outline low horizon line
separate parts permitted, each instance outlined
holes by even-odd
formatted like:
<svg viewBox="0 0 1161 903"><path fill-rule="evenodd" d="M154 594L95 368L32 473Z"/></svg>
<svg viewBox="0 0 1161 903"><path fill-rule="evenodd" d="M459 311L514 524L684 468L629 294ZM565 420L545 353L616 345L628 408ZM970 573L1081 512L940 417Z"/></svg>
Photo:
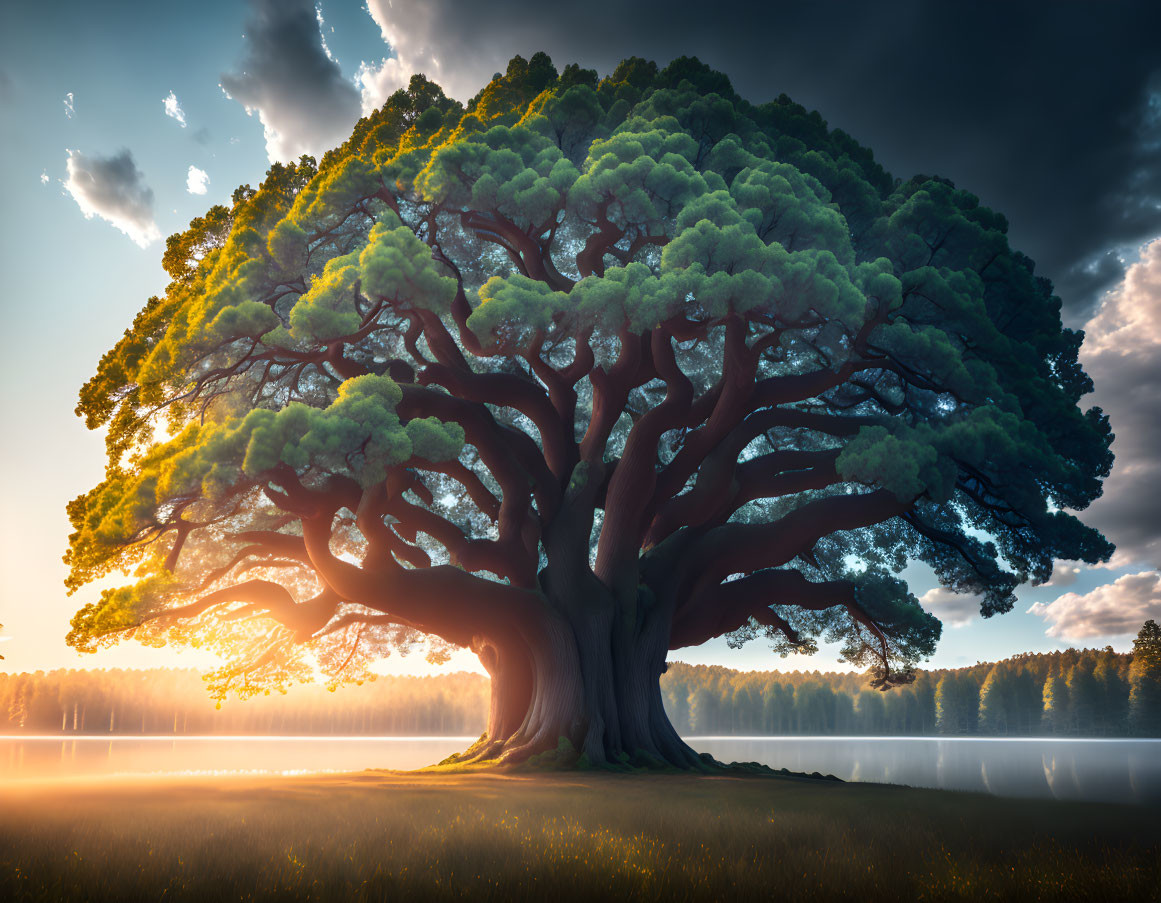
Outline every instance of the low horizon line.
<svg viewBox="0 0 1161 903"><path fill-rule="evenodd" d="M309 741L429 741L467 742L479 739L473 736L449 735L348 735L310 734L281 735L273 734L140 734L118 733L97 734L75 733L42 734L0 733L0 740L55 741L59 740L142 741L253 741L272 742ZM682 739L692 741L737 741L802 740L903 741L1037 742L1138 742L1161 743L1161 737L1108 737L969 735L864 735L860 734L824 735L773 734L767 735L691 734L682 735Z"/></svg>

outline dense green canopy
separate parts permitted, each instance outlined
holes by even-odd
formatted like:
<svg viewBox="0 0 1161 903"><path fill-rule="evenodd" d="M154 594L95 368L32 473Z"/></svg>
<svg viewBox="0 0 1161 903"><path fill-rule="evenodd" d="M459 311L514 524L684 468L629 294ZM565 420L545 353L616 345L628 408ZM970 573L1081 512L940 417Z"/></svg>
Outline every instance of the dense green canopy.
<svg viewBox="0 0 1161 903"><path fill-rule="evenodd" d="M665 651L728 633L736 643L765 634L781 651L841 640L845 657L895 681L934 649L940 626L896 576L911 559L928 563L947 588L980 596L985 617L1011 609L1017 584L1048 580L1054 559L1107 560L1112 546L1072 514L1097 497L1111 463L1107 418L1077 405L1092 386L1076 361L1082 334L1061 328L1059 300L1028 258L1008 246L1005 219L941 177L891 178L857 142L783 96L758 106L740 98L723 75L684 57L665 67L630 58L610 76L520 56L464 107L419 75L318 163L275 164L257 190L246 186L168 241L164 264L172 279L164 297L152 298L82 391L78 413L108 434L107 478L71 504L70 589L135 567L133 584L105 591L76 615L69 642L83 650L128 633L156 643L168 636L218 645L234 656L221 681L245 689L322 669L336 678L354 675L384 649L430 639L482 649L494 623L557 613L580 632L586 611L611 613L601 629L634 637L659 617Z"/></svg>

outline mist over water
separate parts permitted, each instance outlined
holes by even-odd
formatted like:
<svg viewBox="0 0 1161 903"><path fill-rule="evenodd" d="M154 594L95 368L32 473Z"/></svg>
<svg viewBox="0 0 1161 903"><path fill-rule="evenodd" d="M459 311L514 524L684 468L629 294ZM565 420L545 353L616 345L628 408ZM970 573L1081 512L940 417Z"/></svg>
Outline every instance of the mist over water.
<svg viewBox="0 0 1161 903"><path fill-rule="evenodd" d="M1161 805L1161 740L884 738L862 737L690 737L690 745L723 761L750 761L799 772L831 774L844 780L981 792L1002 796L1050 798ZM409 770L433 764L470 745L475 737L326 737L122 736L108 737L0 737L0 782L55 778L92 778L113 775L269 774L360 771L370 768Z"/></svg>
<svg viewBox="0 0 1161 903"><path fill-rule="evenodd" d="M361 771L370 768L408 770L426 767L468 747L477 737L293 737L165 736L145 737L128 735L107 737L0 737L0 781L24 779L94 777L103 775L224 774L265 774Z"/></svg>
<svg viewBox="0 0 1161 903"><path fill-rule="evenodd" d="M997 796L1047 798L1161 805L1161 740L1022 738L901 738L859 737L694 737L686 739L695 748L724 761L752 761L800 772L831 774L843 780L989 793Z"/></svg>

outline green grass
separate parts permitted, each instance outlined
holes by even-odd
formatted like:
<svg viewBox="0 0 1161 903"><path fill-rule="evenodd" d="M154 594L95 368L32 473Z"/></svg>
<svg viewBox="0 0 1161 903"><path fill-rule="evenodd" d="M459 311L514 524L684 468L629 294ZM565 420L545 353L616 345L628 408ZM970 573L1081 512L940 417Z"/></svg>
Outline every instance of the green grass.
<svg viewBox="0 0 1161 903"><path fill-rule="evenodd" d="M579 899L689 900L773 899L816 900L1161 900L1161 818L1155 809L1000 799L970 794L756 777L593 774L372 774L273 778L175 778L0 786L0 900L393 900L460 899L557 901Z"/></svg>

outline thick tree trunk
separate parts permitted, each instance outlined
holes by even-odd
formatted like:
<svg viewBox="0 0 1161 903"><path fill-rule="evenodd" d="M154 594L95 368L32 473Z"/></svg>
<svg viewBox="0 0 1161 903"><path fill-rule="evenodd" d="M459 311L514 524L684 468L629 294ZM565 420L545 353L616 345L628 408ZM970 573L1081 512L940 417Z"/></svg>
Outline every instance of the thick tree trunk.
<svg viewBox="0 0 1161 903"><path fill-rule="evenodd" d="M518 646L514 647L510 644L494 644L480 637L473 647L491 678L491 702L486 733L486 737L499 739L511 736L518 730L527 714L532 694L532 674L529 661Z"/></svg>
<svg viewBox="0 0 1161 903"><path fill-rule="evenodd" d="M590 598L553 599L540 618L522 621L506 633L477 637L473 646L491 677L492 697L487 734L456 761L515 763L560 749L562 737L567 743L560 755L582 757L593 765L629 764L654 767L703 768L705 763L679 738L663 708L659 679L665 668L670 614L660 606L634 605L628 613L610 605L602 608Z"/></svg>

